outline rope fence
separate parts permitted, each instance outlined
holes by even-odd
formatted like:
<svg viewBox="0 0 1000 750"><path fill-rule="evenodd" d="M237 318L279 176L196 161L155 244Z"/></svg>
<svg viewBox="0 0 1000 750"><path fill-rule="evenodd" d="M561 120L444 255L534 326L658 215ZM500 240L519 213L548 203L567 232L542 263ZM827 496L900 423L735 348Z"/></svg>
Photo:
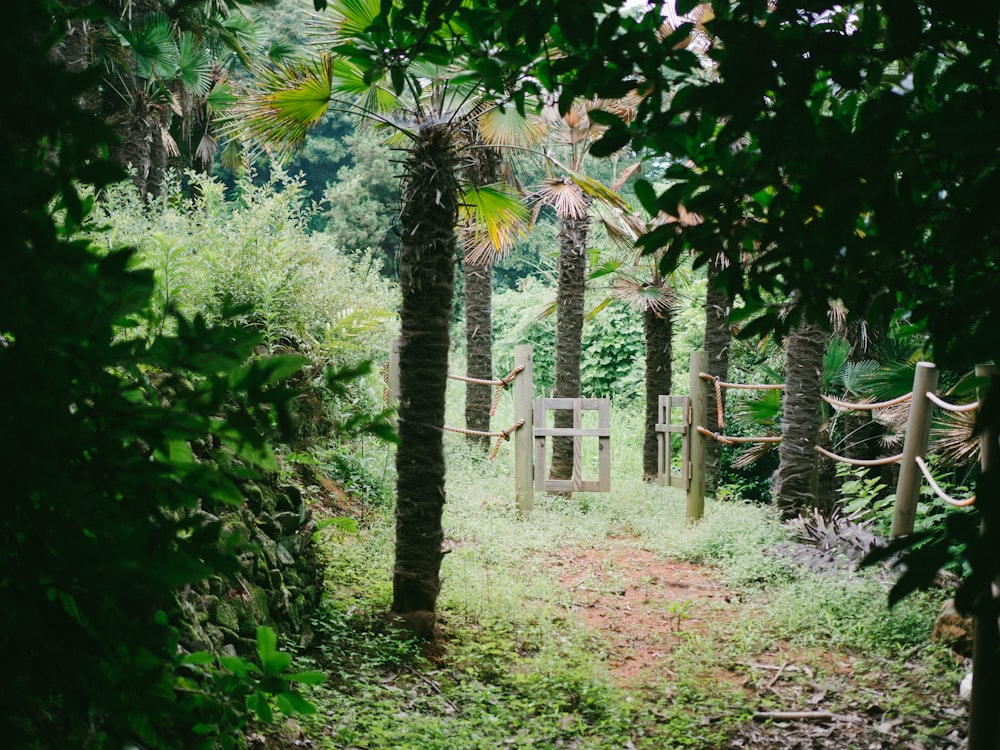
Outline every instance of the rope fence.
<svg viewBox="0 0 1000 750"><path fill-rule="evenodd" d="M965 404L952 404L942 399L932 392L928 391L925 395L931 402L943 410L948 412L957 413L970 412L979 408L979 402L977 401Z"/></svg>
<svg viewBox="0 0 1000 750"><path fill-rule="evenodd" d="M820 396L821 399L838 410L866 411L889 408L908 402L912 397L913 391L891 400L880 402L849 402L823 395Z"/></svg>
<svg viewBox="0 0 1000 750"><path fill-rule="evenodd" d="M445 425L443 430L470 436L485 437L495 437L499 438L489 456L491 461L495 458L503 442L509 439L511 435L525 425L525 420L521 419L509 428L501 431L479 431L453 427Z"/></svg>
<svg viewBox="0 0 1000 750"><path fill-rule="evenodd" d="M832 460L856 466L871 467L887 465L900 462L903 457L902 453L887 457L876 459L857 459L839 455L832 452L816 444L815 450L822 455Z"/></svg>
<svg viewBox="0 0 1000 750"><path fill-rule="evenodd" d="M489 414L495 416L501 393L509 388L516 379L517 375L524 371L524 366L516 366L506 377L499 379L481 379L458 375L450 374L446 375L450 379L471 384L495 386L496 389Z"/></svg>
<svg viewBox="0 0 1000 750"><path fill-rule="evenodd" d="M781 437L775 436L766 436L758 437L746 436L742 437L732 436L728 436L713 432L699 425L697 428L698 433L715 440L725 445L733 445L743 443L777 443L781 442Z"/></svg>
<svg viewBox="0 0 1000 750"><path fill-rule="evenodd" d="M954 507L967 507L973 505L976 499L974 495L964 500L958 500L945 493L932 476L926 463L921 457L917 456L914 461L918 467L931 488L934 492L941 500Z"/></svg>
<svg viewBox="0 0 1000 750"><path fill-rule="evenodd" d="M928 402L947 412L956 413L970 412L979 408L979 402L953 404L939 397L932 389L919 388L915 379L913 390L896 398L879 402L864 401L852 402L821 394L820 399L838 411L872 411L900 406L909 402L911 406L911 414L916 417L912 426L908 426L908 432L922 433L922 438L916 441L926 447L930 413L921 401L921 409L916 409L912 406L914 393L924 393ZM948 495L933 478L922 455L923 447L918 451L904 448L903 452L890 456L873 459L859 459L837 454L819 445L814 445L815 452L828 459L853 466L872 467L910 463L916 466L932 490L941 500L954 507L966 507L974 504L975 497L959 500ZM699 371L696 378L711 384L715 391L718 430L724 429L724 389L753 391L784 390L784 384L744 384L723 381L720 377ZM728 436L697 424L696 433L725 445L780 443L782 438L775 436L747 437Z"/></svg>

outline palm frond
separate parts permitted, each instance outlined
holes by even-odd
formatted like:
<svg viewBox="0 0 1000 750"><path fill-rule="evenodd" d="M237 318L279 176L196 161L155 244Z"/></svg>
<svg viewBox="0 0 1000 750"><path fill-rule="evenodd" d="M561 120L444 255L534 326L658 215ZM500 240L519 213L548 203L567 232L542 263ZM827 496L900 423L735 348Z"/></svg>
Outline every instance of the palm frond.
<svg viewBox="0 0 1000 750"><path fill-rule="evenodd" d="M843 338L835 337L829 341L823 358L822 377L824 389L829 389L842 378L844 366L848 363L851 349L850 343Z"/></svg>
<svg viewBox="0 0 1000 750"><path fill-rule="evenodd" d="M943 412L936 415L931 428L929 451L939 456L947 466L966 466L978 462L980 455L980 446L978 436L974 435L977 412Z"/></svg>
<svg viewBox="0 0 1000 750"><path fill-rule="evenodd" d="M624 168L618 178L612 185L612 189L616 191L620 190L624 184L634 176L641 172L643 165L641 161L637 161Z"/></svg>
<svg viewBox="0 0 1000 750"><path fill-rule="evenodd" d="M583 174L576 170L568 169L549 156L549 160L561 167L566 177L574 183L585 194L592 199L611 207L617 208L626 211L630 208L624 198L609 187L604 185L601 181Z"/></svg>
<svg viewBox="0 0 1000 750"><path fill-rule="evenodd" d="M233 114L228 130L240 132L259 148L271 148L279 160L284 159L301 149L308 130L322 118L331 103L334 74L333 57L325 56L315 60L294 62L257 70L256 83L257 89L232 110Z"/></svg>
<svg viewBox="0 0 1000 750"><path fill-rule="evenodd" d="M869 391L869 382L881 369L881 365L873 360L864 360L855 362L846 362L839 379L845 390L853 394L860 395Z"/></svg>
<svg viewBox="0 0 1000 750"><path fill-rule="evenodd" d="M631 304L643 311L652 310L658 315L670 314L678 296L672 286L663 281L654 281L644 280L639 276L626 271L618 274L612 286L615 297Z"/></svg>
<svg viewBox="0 0 1000 750"><path fill-rule="evenodd" d="M218 150L218 143L206 129L200 140L196 150L196 156L201 162L210 164L213 160Z"/></svg>
<svg viewBox="0 0 1000 750"><path fill-rule="evenodd" d="M754 443L739 451L732 461L731 466L735 468L745 468L758 460L772 450L776 449L777 443Z"/></svg>
<svg viewBox="0 0 1000 750"><path fill-rule="evenodd" d="M606 297L588 311L585 312L584 320L588 322L592 320L602 311L610 305L613 301L613 297Z"/></svg>
<svg viewBox="0 0 1000 750"><path fill-rule="evenodd" d="M525 117L519 114L514 107L492 107L481 114L478 120L480 135L486 143L504 148L537 146L544 141L546 132L540 121L536 118Z"/></svg>
<svg viewBox="0 0 1000 750"><path fill-rule="evenodd" d="M736 414L743 419L757 425L773 425L781 414L782 404L782 391L774 390L760 391L756 397L742 400L735 409Z"/></svg>
<svg viewBox="0 0 1000 750"><path fill-rule="evenodd" d="M503 183L464 190L461 197L461 220L463 227L462 238L467 258L474 263L485 264L506 256L520 238L526 237L529 212L518 196L511 193Z"/></svg>
<svg viewBox="0 0 1000 750"><path fill-rule="evenodd" d="M540 204L552 206L559 217L581 219L587 216L588 203L578 185L568 177L558 178L547 178L533 195Z"/></svg>
<svg viewBox="0 0 1000 750"><path fill-rule="evenodd" d="M613 258L603 262L599 265L589 274L588 279L593 280L609 275L616 274L622 267L622 261L618 259Z"/></svg>
<svg viewBox="0 0 1000 750"><path fill-rule="evenodd" d="M337 31L341 38L348 38L361 35L378 18L381 8L380 0L332 0L328 3L327 12L336 25Z"/></svg>
<svg viewBox="0 0 1000 750"><path fill-rule="evenodd" d="M172 79L176 75L178 63L178 49L175 41L173 24L164 13L151 13L144 17L138 27L125 35L134 54L139 75L146 79Z"/></svg>
<svg viewBox="0 0 1000 750"><path fill-rule="evenodd" d="M191 32L183 32L180 37L178 48L178 60L177 67L180 80L185 91L200 97L207 95L212 85L212 59L206 46L198 41Z"/></svg>

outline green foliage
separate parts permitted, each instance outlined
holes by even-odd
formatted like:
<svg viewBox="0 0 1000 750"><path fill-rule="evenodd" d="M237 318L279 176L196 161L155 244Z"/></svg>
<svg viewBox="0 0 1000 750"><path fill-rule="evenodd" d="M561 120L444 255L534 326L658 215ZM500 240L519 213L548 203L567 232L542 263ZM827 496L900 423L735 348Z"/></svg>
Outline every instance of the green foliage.
<svg viewBox="0 0 1000 750"><path fill-rule="evenodd" d="M320 235L311 235L306 228L312 211L305 205L302 182L276 169L264 185L253 185L252 173L238 183L234 198L227 198L223 185L209 177L190 175L199 196L193 208L176 183L163 199L144 205L129 184L110 188L97 203L103 219L115 228L102 242L137 244L141 263L157 271L160 314L172 307L188 314L201 313L213 321L236 309L238 321L261 331L268 352L295 350L309 355L319 364L345 365L361 359L383 359L385 342L393 335L395 296L378 272L378 263L369 253L353 260L342 254Z"/></svg>
<svg viewBox="0 0 1000 750"><path fill-rule="evenodd" d="M31 3L12 10L18 32L0 54L37 88L31 96L12 88L23 104L3 120L0 153L6 166L0 206L9 245L0 258L0 435L6 511L0 525L0 646L6 655L0 730L11 747L62 748L148 747L161 748L236 746L239 731L272 695L282 709L307 710L290 689L287 659L273 648L273 633L260 631L260 666L238 658L208 669L212 656L185 654L180 647L174 594L211 576L237 573L245 546L218 518L226 509L243 504L241 484L276 466L268 443L287 422L293 393L285 381L304 364L299 357L251 358L261 341L259 333L220 318L211 326L203 316L179 314L173 308L185 293L186 278L169 273L181 252L176 242L153 238L150 268L136 268L136 251L114 247L100 251L79 234L92 202L77 186L103 187L122 176L91 156L105 152L111 137L107 127L79 110L77 103L91 82L87 76L69 75L54 65L47 48L58 36L53 3Z"/></svg>
<svg viewBox="0 0 1000 750"><path fill-rule="evenodd" d="M399 182L401 171L390 150L376 132L361 128L345 138L343 143L352 164L338 168L335 178L328 181L323 195L324 207L319 217L325 233L329 234L333 245L353 254L361 254L367 249L375 249L384 260L384 267L392 277L396 276L395 252L399 239L396 233L396 215L399 209Z"/></svg>
<svg viewBox="0 0 1000 750"><path fill-rule="evenodd" d="M493 299L494 349L495 371L505 374L513 368L513 357L514 347L519 344L530 344L533 348L533 377L536 395L551 393L554 383L555 320L551 315L543 316L547 304L554 301L555 289L532 278L527 278L518 283L518 289L495 293Z"/></svg>
<svg viewBox="0 0 1000 750"><path fill-rule="evenodd" d="M583 340L583 354L581 362L581 395L585 397L613 397L622 401L642 397L644 393L643 381L645 348L642 320L636 308L623 303L613 303L585 322Z"/></svg>

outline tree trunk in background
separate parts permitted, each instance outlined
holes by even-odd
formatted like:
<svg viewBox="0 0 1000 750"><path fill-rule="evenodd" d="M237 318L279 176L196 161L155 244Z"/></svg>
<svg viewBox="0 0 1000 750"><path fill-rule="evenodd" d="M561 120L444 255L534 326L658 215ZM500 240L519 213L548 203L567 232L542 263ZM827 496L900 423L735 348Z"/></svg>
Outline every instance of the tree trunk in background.
<svg viewBox="0 0 1000 750"><path fill-rule="evenodd" d="M648 308L643 311L643 316L646 352L646 367L645 384L646 390L645 413L645 425L643 445L643 478L647 481L652 481L658 476L658 437L655 427L658 420L659 395L671 394L672 368L672 354L673 312L671 308L664 310Z"/></svg>
<svg viewBox="0 0 1000 750"><path fill-rule="evenodd" d="M467 377L486 380L493 380L492 341L492 265L488 262L481 265L473 262L467 257L463 265L464 277L464 296L466 323ZM468 383L466 387L465 416L467 429L488 432L490 428L490 408L492 404L493 390L492 386ZM468 170L470 182L477 188L496 183L500 178L501 161L498 151L485 145L477 137L477 146L473 151L473 160ZM468 436L469 441L479 445L484 451L489 449L490 441L488 437Z"/></svg>
<svg viewBox="0 0 1000 750"><path fill-rule="evenodd" d="M493 378L491 297L492 293L492 267L488 265L477 265L466 260L464 264L464 288L466 320L467 374L469 378L489 380ZM493 388L488 385L466 383L465 418L467 429L484 432L488 432L490 428L490 409L492 404ZM485 450L489 450L490 438L483 436L468 436L469 441L477 444Z"/></svg>
<svg viewBox="0 0 1000 750"><path fill-rule="evenodd" d="M589 216L579 218L561 216L558 235L560 248L557 263L557 303L556 364L554 397L580 398L582 337L587 256L586 248L589 228ZM573 442L571 438L553 438L553 451L550 477L554 479L568 479L572 477L573 457ZM572 411L555 411L554 427L572 427Z"/></svg>
<svg viewBox="0 0 1000 750"><path fill-rule="evenodd" d="M784 517L789 518L800 514L807 509L820 507L818 479L818 454L815 450L822 416L821 402L822 370L827 341L827 331L803 318L786 340L785 385L783 398L782 439L779 448L780 463L775 476L773 491L774 498Z"/></svg>
<svg viewBox="0 0 1000 750"><path fill-rule="evenodd" d="M727 292L717 286L721 259L717 258L708 264L708 278L705 309L706 316L704 340L704 349L707 355L708 373L724 381L729 379L729 357L732 340L732 329L727 319L732 307L732 301ZM720 479L723 445L714 439L704 440L704 454L705 462L704 485L706 494L715 498ZM717 410L715 388L710 386L707 389L707 412L710 430L721 432L717 424Z"/></svg>
<svg viewBox="0 0 1000 750"><path fill-rule="evenodd" d="M442 442L449 345L449 323L454 281L455 235L458 207L455 148L452 131L445 125L423 126L407 160L400 220L402 232L400 247L401 345L399 362L400 398L398 422L396 536L392 611L403 618L417 635L429 635L434 629L436 599L439 593L443 535L441 520L445 498L445 468Z"/></svg>

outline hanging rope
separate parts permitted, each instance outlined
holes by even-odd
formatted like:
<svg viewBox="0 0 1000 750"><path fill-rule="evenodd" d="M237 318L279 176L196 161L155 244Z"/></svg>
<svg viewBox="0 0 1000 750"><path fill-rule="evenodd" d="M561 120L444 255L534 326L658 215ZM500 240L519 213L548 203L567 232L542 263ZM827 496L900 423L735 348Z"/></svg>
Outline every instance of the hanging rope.
<svg viewBox="0 0 1000 750"><path fill-rule="evenodd" d="M495 437L499 438L493 450L489 456L490 460L494 459L498 452L500 447L504 441L508 440L510 435L525 424L525 420L521 419L505 431L481 431L452 427L446 425L442 427L446 431L472 436L483 437Z"/></svg>
<svg viewBox="0 0 1000 750"><path fill-rule="evenodd" d="M719 386L726 388L730 388L740 390L784 390L784 384L743 384L720 381ZM711 375L700 371L699 376L702 380L713 381L717 380L716 376Z"/></svg>
<svg viewBox="0 0 1000 750"><path fill-rule="evenodd" d="M835 454L816 444L815 450L822 455L833 460L853 465L870 467L886 465L899 462L902 458L902 453L891 456L878 459L855 459Z"/></svg>
<svg viewBox="0 0 1000 750"><path fill-rule="evenodd" d="M726 436L711 431L699 425L696 430L705 437L709 437L725 445L733 445L741 443L777 443L781 442L781 437L744 437Z"/></svg>
<svg viewBox="0 0 1000 750"><path fill-rule="evenodd" d="M821 399L835 408L839 410L856 410L860 411L881 409L899 405L908 401L913 396L911 392L894 399L882 402L849 402L840 400L832 397L821 395Z"/></svg>
<svg viewBox="0 0 1000 750"><path fill-rule="evenodd" d="M719 430L724 430L724 404L723 399L722 386L720 378L716 376L713 380L714 384L716 406L717 408L717 421Z"/></svg>
<svg viewBox="0 0 1000 750"><path fill-rule="evenodd" d="M501 393L509 388L519 374L525 370L524 365L516 366L506 377L496 380L488 380L450 374L447 375L448 378L462 382L473 384L495 386L497 389L495 393L489 414L493 416L495 415Z"/></svg>
<svg viewBox="0 0 1000 750"><path fill-rule="evenodd" d="M952 404L941 399L935 394L927 391L926 396L932 403L946 411L953 412L970 412L975 410L980 406L978 401L966 404Z"/></svg>
<svg viewBox="0 0 1000 750"><path fill-rule="evenodd" d="M945 493L933 478L924 460L917 455L914 459L931 488L939 498L948 504L954 507L967 507L973 505L976 499L975 496L962 500L956 500Z"/></svg>
<svg viewBox="0 0 1000 750"><path fill-rule="evenodd" d="M390 363L387 360L382 366L381 370L383 385L383 401L384 405L388 406L390 401L389 382Z"/></svg>
<svg viewBox="0 0 1000 750"><path fill-rule="evenodd" d="M783 390L784 384L768 384L756 385L733 383L723 381L717 376L711 375L703 372L699 372L699 378L713 383L714 388L717 413L717 423L720 430L724 429L724 402L722 388L730 388L740 390Z"/></svg>

